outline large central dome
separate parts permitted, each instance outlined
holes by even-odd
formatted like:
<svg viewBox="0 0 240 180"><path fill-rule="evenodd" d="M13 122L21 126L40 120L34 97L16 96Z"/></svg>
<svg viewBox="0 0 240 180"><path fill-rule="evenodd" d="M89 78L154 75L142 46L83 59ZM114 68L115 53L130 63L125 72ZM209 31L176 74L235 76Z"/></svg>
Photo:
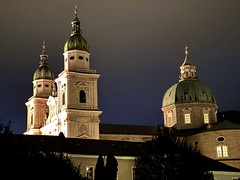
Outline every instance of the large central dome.
<svg viewBox="0 0 240 180"><path fill-rule="evenodd" d="M192 103L197 102L208 103L212 103L216 104L216 101L214 96L211 90L203 83L199 81L196 71L196 69L195 65L190 62L188 55L188 49L186 46L186 52L185 50L186 55L183 63L180 67L180 71L179 82L170 87L165 93L163 99L162 103L162 107L165 107L173 104L182 103Z"/></svg>
<svg viewBox="0 0 240 180"><path fill-rule="evenodd" d="M211 90L204 84L198 80L183 80L185 81L181 81L175 84L166 91L163 98L162 107L163 107L178 103L184 103L201 102L212 103L216 103L215 97L214 96Z"/></svg>

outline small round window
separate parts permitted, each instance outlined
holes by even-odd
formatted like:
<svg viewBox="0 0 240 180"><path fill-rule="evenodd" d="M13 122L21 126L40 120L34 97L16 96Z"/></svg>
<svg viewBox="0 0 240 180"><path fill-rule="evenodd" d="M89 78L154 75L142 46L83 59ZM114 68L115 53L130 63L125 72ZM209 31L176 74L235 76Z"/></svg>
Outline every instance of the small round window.
<svg viewBox="0 0 240 180"><path fill-rule="evenodd" d="M82 60L83 60L83 56L79 56L79 59Z"/></svg>
<svg viewBox="0 0 240 180"><path fill-rule="evenodd" d="M86 58L87 63L88 62L88 58Z"/></svg>
<svg viewBox="0 0 240 180"><path fill-rule="evenodd" d="M70 59L73 60L74 58L74 56L71 56Z"/></svg>
<svg viewBox="0 0 240 180"><path fill-rule="evenodd" d="M225 137L221 136L217 138L217 141L221 142L225 141Z"/></svg>

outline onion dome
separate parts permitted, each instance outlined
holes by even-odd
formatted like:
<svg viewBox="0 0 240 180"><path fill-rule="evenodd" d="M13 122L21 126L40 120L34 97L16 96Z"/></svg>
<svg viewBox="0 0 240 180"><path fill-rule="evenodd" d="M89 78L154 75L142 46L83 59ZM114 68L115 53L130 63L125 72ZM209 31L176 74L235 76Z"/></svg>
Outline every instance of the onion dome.
<svg viewBox="0 0 240 180"><path fill-rule="evenodd" d="M196 69L196 68L191 62L188 55L188 49L186 46L185 51L186 56L183 63L180 67L180 71L179 82L170 87L165 93L163 99L162 103L162 107L164 107L175 104L182 103L192 103L196 102L207 103L212 103L216 104L216 101L214 96L211 90L204 83L200 82L197 76Z"/></svg>
<svg viewBox="0 0 240 180"><path fill-rule="evenodd" d="M80 28L81 23L80 22L77 16L77 5L75 8L75 16L72 22L71 21L72 27L71 35L70 37L65 43L64 48L64 52L71 50L81 50L89 52L89 47L86 40L82 37L82 32Z"/></svg>
<svg viewBox="0 0 240 180"><path fill-rule="evenodd" d="M47 61L48 55L46 54L45 47L45 42L43 42L43 47L42 54L40 56L39 66L35 72L33 76L33 80L44 79L49 79L54 80L54 74L50 68Z"/></svg>

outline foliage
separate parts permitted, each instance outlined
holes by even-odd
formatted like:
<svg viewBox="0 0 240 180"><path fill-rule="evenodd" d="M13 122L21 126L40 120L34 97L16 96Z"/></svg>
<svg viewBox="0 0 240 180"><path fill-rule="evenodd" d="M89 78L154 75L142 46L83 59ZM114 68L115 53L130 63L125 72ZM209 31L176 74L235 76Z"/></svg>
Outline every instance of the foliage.
<svg viewBox="0 0 240 180"><path fill-rule="evenodd" d="M118 163L116 159L113 155L111 151L110 149L107 154L106 163L104 167L104 161L102 157L102 155L99 155L96 165L95 174L95 180L115 180L117 179Z"/></svg>
<svg viewBox="0 0 240 180"><path fill-rule="evenodd" d="M75 165L68 155L61 152L41 151L34 150L29 148L22 142L16 142L20 144L17 146L12 146L13 141L12 136L10 129L10 122L6 125L0 122L0 141L1 145L0 152L0 170L1 176L10 179L15 179L16 177L19 179L51 179L49 178L56 179L63 179L65 178L69 180L84 180L80 173L80 165L78 166Z"/></svg>
<svg viewBox="0 0 240 180"><path fill-rule="evenodd" d="M141 155L137 157L135 161L136 169L136 179L139 180L183 180L181 179L190 180L213 180L213 176L212 173L207 171L201 161L199 152L198 152L190 146L184 141L177 137L174 132L171 128L161 127L163 128L158 128L157 136L151 140L146 142L145 147Z"/></svg>
<svg viewBox="0 0 240 180"><path fill-rule="evenodd" d="M8 134L12 134L11 127L11 121L7 121L9 122L6 124L2 123L1 118L0 121L0 134L6 134L4 135Z"/></svg>
<svg viewBox="0 0 240 180"><path fill-rule="evenodd" d="M116 159L113 155L111 151L108 151L106 164L105 167L105 180L115 180L117 179L118 163Z"/></svg>
<svg viewBox="0 0 240 180"><path fill-rule="evenodd" d="M103 180L104 178L104 174L105 174L104 170L105 171L104 165L104 161L102 155L99 155L96 165L95 171L95 175L94 179L97 180Z"/></svg>

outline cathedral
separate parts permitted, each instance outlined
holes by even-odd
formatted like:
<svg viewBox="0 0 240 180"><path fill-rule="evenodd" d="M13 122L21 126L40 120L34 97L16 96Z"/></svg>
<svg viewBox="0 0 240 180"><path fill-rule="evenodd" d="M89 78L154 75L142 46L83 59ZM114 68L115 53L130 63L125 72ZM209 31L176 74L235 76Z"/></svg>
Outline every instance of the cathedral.
<svg viewBox="0 0 240 180"><path fill-rule="evenodd" d="M105 124L101 123L100 116L102 112L98 107L98 81L100 74L95 70L90 68L90 54L87 40L82 37L81 28L81 24L77 15L77 9L75 9L74 17L71 23L71 32L70 37L65 41L63 56L64 69L56 78L49 65L45 42L43 42L42 51L40 55L39 66L35 71L33 75L33 93L26 103L27 109L27 128L24 135L34 135L57 136L61 133L67 138L90 140L97 140L120 141L137 143L138 142L143 142L150 139L155 135L157 127L147 126L127 125ZM164 116L164 126L174 128L182 138L183 138L190 144L197 147L203 155L233 167L240 168L240 125L226 120L222 121L218 121L217 116L217 104L213 93L204 83L200 81L195 66L190 60L188 46L185 49L185 57L180 67L179 81L167 89L163 97L162 104L162 109Z"/></svg>

